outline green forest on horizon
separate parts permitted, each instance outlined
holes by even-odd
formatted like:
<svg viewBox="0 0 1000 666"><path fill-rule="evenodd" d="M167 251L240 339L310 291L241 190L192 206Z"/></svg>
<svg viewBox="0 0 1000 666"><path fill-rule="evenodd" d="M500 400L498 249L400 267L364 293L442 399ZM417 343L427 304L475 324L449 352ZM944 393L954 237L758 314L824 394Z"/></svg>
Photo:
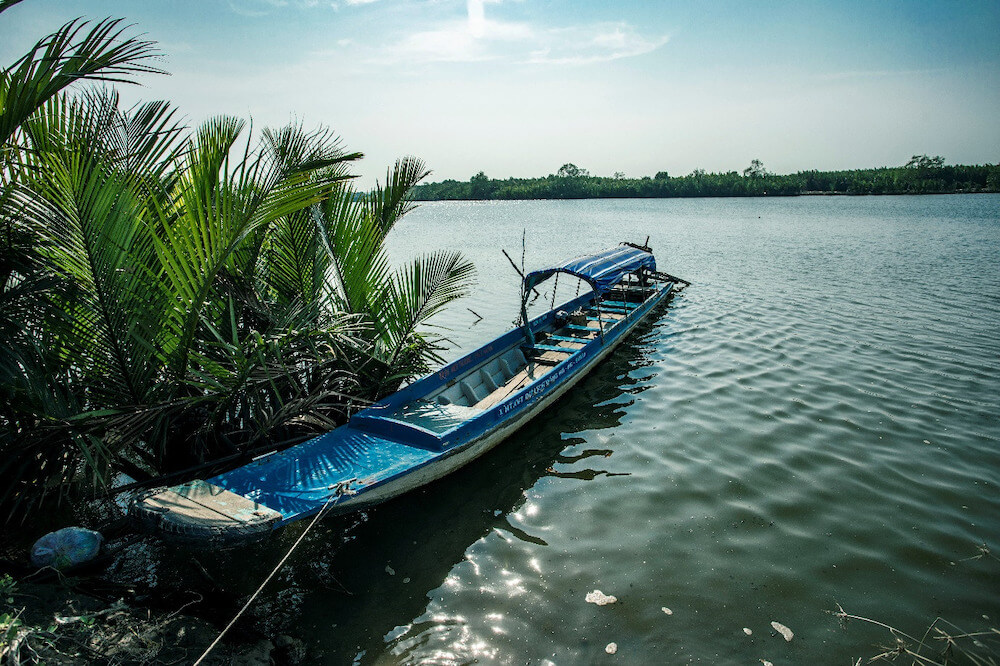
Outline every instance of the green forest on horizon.
<svg viewBox="0 0 1000 666"><path fill-rule="evenodd" d="M793 196L813 194L926 194L1000 192L1000 165L946 165L941 156L914 155L904 166L832 171L809 170L785 175L771 173L756 159L742 172L707 173L700 168L685 176L671 176L664 170L651 177L627 178L620 172L608 177L590 175L588 170L569 163L563 165L555 174L534 178L491 179L482 171L465 181L447 180L419 185L413 189L413 199L422 201L617 198L740 197L747 196Z"/></svg>

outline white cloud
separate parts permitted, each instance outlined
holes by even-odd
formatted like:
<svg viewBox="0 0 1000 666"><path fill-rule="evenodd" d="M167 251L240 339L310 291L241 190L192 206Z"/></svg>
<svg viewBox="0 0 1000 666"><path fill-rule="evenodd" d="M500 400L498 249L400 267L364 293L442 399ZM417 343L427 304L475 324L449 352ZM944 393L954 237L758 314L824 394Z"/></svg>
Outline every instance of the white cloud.
<svg viewBox="0 0 1000 666"><path fill-rule="evenodd" d="M238 15L250 17L260 17L268 14L275 9L287 5L286 0L229 0L229 7Z"/></svg>
<svg viewBox="0 0 1000 666"><path fill-rule="evenodd" d="M228 0L229 7L237 14L249 17L259 17L269 15L275 10L290 7L301 9L312 9L318 7L329 7L335 10L339 8L341 2L332 2L328 0ZM378 0L344 0L344 4L351 6L369 4Z"/></svg>
<svg viewBox="0 0 1000 666"><path fill-rule="evenodd" d="M486 2L499 0L467 0L467 16L465 20L455 20L409 34L397 42L375 50L369 61L377 64L449 62L472 62L492 60L539 64L584 64L637 56L656 50L668 41L668 36L647 37L625 22L587 24L567 27L543 27L520 22L487 19L485 8Z"/></svg>
<svg viewBox="0 0 1000 666"><path fill-rule="evenodd" d="M525 60L530 63L566 65L594 63L638 56L654 51L667 43L670 38L665 35L649 38L640 34L628 23L600 23L546 31L543 46L532 51Z"/></svg>

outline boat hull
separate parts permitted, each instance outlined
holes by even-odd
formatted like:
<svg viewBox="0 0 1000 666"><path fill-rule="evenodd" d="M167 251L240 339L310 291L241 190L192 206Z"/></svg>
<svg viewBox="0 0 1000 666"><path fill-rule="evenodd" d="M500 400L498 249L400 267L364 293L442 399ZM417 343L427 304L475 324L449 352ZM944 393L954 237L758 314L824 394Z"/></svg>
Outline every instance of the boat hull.
<svg viewBox="0 0 1000 666"><path fill-rule="evenodd" d="M329 514L342 514L364 509L398 497L447 476L482 456L510 437L553 404L589 374L591 370L623 343L632 331L652 314L672 293L672 285L668 285L631 314L624 327L614 337L603 341L599 337L595 342L599 344L590 355L564 381L555 381L550 391L545 392L512 417L504 419L495 427L464 444L455 446L440 458L409 473L362 492L344 497L327 509ZM502 420L512 409L505 402L494 409Z"/></svg>
<svg viewBox="0 0 1000 666"><path fill-rule="evenodd" d="M346 425L296 446L266 456L212 478L155 491L132 505L133 515L165 535L217 541L245 540L320 512L334 514L361 510L410 492L458 470L505 441L568 392L616 348L671 295L677 280L657 274L648 248L618 248L577 259L538 275L568 272L602 286L541 315L526 322L524 326L504 334L354 415Z"/></svg>

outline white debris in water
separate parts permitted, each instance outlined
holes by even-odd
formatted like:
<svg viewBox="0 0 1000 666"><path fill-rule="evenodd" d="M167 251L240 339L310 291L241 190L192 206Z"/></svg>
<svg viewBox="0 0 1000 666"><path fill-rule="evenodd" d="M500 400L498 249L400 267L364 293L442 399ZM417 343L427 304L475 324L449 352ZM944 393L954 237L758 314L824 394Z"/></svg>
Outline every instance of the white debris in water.
<svg viewBox="0 0 1000 666"><path fill-rule="evenodd" d="M615 654L618 648L617 644L611 641L605 648L605 652L609 654Z"/></svg>
<svg viewBox="0 0 1000 666"><path fill-rule="evenodd" d="M673 612L670 608L666 607L661 607L661 611L665 614L667 615L671 615L674 613Z"/></svg>
<svg viewBox="0 0 1000 666"><path fill-rule="evenodd" d="M602 606L615 603L618 599L612 595L606 595L599 590L595 590L586 594L585 601L589 603L593 603L597 605Z"/></svg>
<svg viewBox="0 0 1000 666"><path fill-rule="evenodd" d="M776 621L772 621L771 625L773 629L782 635L786 642L792 641L794 635L791 629L784 625Z"/></svg>
<svg viewBox="0 0 1000 666"><path fill-rule="evenodd" d="M403 583L405 584L410 583L411 579L408 577L407 577L403 579Z"/></svg>
<svg viewBox="0 0 1000 666"><path fill-rule="evenodd" d="M751 636L753 632L752 631L750 628L745 627L744 626L743 631L747 636Z"/></svg>
<svg viewBox="0 0 1000 666"><path fill-rule="evenodd" d="M391 576L395 576L395 571L392 567L387 564L385 568L386 573L387 573Z"/></svg>
<svg viewBox="0 0 1000 666"><path fill-rule="evenodd" d="M773 666L773 663L769 661L762 659L758 660L761 662L763 666Z"/></svg>

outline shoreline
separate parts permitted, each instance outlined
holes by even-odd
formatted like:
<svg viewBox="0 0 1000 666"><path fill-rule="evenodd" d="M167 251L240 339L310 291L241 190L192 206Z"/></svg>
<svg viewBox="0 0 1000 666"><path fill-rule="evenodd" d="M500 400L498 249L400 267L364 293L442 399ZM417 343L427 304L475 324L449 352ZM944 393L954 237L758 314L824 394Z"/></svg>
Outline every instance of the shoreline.
<svg viewBox="0 0 1000 666"><path fill-rule="evenodd" d="M594 175L572 164L565 164L557 173L539 177L494 179L481 172L464 181L450 179L417 185L413 191L414 198L420 200L498 200L606 198L679 198L824 195L1000 193L1000 165L945 165L942 157L916 156L905 166L826 171L812 170L783 174L769 173L757 159L744 171L708 172L699 169L683 176L672 176L663 170L652 176L626 177L621 172L609 177Z"/></svg>
<svg viewBox="0 0 1000 666"><path fill-rule="evenodd" d="M654 200L677 199L737 199L770 198L821 197L865 197L910 196L917 197L955 195L977 195L1000 194L1000 190L981 190L977 191L957 190L942 192L912 192L902 191L865 193L814 191L806 191L788 194L780 193L771 194L767 193L739 195L725 195L721 194L690 196L593 196L571 197L489 198L413 198L416 203L455 202L548 201L616 200Z"/></svg>

